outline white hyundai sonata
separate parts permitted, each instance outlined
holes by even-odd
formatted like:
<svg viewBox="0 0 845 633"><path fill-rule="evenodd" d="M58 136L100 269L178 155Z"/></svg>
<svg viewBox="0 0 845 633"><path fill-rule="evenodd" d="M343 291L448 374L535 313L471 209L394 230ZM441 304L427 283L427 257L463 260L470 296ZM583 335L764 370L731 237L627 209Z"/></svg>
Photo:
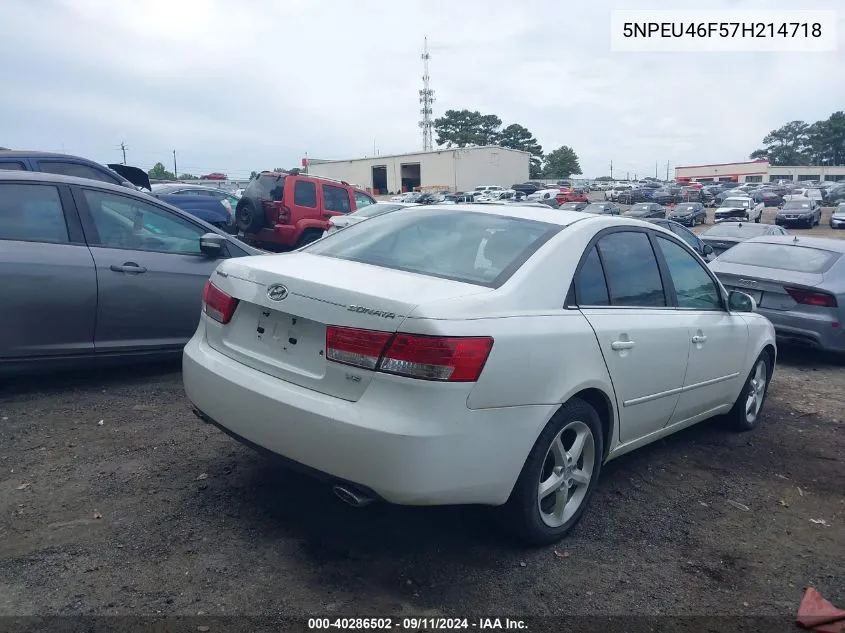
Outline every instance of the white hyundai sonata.
<svg viewBox="0 0 845 633"><path fill-rule="evenodd" d="M266 449L330 481L339 497L356 506L378 499L403 505L484 504L497 507L515 533L533 543L555 542L580 519L606 461L720 413L740 431L756 427L777 357L771 322L755 312L753 298L738 292L728 294L700 257L680 238L660 227L639 220L527 207L457 205L412 209L372 218L291 253L225 260L204 289L202 322L183 353L184 387L197 415L247 444Z"/></svg>

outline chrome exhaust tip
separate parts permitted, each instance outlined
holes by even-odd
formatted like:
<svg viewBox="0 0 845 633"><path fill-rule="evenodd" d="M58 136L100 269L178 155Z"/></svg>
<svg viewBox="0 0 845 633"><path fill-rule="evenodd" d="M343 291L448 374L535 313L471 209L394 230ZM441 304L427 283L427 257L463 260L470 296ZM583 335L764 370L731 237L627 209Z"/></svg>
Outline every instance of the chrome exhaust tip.
<svg viewBox="0 0 845 633"><path fill-rule="evenodd" d="M373 503L374 499L358 491L339 485L337 485L332 488L333 493L340 499L349 505L359 508Z"/></svg>

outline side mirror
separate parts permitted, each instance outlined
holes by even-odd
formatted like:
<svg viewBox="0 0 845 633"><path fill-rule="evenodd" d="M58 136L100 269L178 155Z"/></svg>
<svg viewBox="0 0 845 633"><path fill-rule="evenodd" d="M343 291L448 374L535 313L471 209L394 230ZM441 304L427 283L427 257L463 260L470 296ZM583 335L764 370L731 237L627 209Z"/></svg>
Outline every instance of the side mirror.
<svg viewBox="0 0 845 633"><path fill-rule="evenodd" d="M211 258L219 258L225 251L225 245L227 241L225 237L218 234L209 232L200 236L200 249L202 253Z"/></svg>
<svg viewBox="0 0 845 633"><path fill-rule="evenodd" d="M753 298L747 294L737 291L731 291L728 296L728 304L730 311L737 312L753 312L756 308L756 304Z"/></svg>

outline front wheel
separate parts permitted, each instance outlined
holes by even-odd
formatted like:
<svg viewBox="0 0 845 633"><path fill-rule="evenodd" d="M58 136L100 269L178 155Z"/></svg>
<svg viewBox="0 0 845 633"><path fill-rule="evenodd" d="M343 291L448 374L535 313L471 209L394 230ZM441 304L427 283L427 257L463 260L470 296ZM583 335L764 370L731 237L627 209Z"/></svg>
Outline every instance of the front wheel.
<svg viewBox="0 0 845 633"><path fill-rule="evenodd" d="M507 503L499 510L507 528L526 542L536 545L552 544L564 537L576 524L584 513L599 476L603 458L603 437L600 419L594 408L583 400L575 398L563 405L551 419L537 440L525 463Z"/></svg>
<svg viewBox="0 0 845 633"><path fill-rule="evenodd" d="M753 429L757 426L762 408L766 398L770 379L772 374L772 360L767 352L763 352L755 362L739 396L730 412L725 416L730 427L737 431L748 431Z"/></svg>
<svg viewBox="0 0 845 633"><path fill-rule="evenodd" d="M302 234L299 240L296 245L296 248L299 248L315 241L319 239L323 236L323 231L316 229L306 229Z"/></svg>

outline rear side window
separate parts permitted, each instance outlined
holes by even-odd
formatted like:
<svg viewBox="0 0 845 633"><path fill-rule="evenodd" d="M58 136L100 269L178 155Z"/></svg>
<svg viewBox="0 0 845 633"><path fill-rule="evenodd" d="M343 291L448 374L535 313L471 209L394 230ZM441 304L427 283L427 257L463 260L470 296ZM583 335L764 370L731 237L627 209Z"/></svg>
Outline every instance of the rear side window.
<svg viewBox="0 0 845 633"><path fill-rule="evenodd" d="M647 235L643 232L623 231L609 234L601 238L597 243L605 269L611 302L615 306L638 307L661 307L667 305L664 291L656 258Z"/></svg>
<svg viewBox="0 0 845 633"><path fill-rule="evenodd" d="M345 213L351 212L349 195L346 189L339 187L328 185L323 185L324 207L325 210ZM298 188L300 183L296 183Z"/></svg>
<svg viewBox="0 0 845 633"><path fill-rule="evenodd" d="M610 304L608 291L601 262L596 247L592 247L577 275L575 283L576 301L580 306L606 306Z"/></svg>
<svg viewBox="0 0 845 633"><path fill-rule="evenodd" d="M57 243L69 243L68 232L58 190L53 185L0 183L0 239L5 240Z"/></svg>
<svg viewBox="0 0 845 633"><path fill-rule="evenodd" d="M23 163L15 161L5 161L0 163L0 170L11 170L22 171L25 169Z"/></svg>
<svg viewBox="0 0 845 633"><path fill-rule="evenodd" d="M314 182L302 180L297 180L295 184L294 193L294 205L299 206L313 208L317 207L317 199L316 186Z"/></svg>
<svg viewBox="0 0 845 633"><path fill-rule="evenodd" d="M90 179L113 184L120 184L120 180L107 174L106 172L84 164L59 161L39 161L39 165L40 171L55 174Z"/></svg>
<svg viewBox="0 0 845 633"><path fill-rule="evenodd" d="M507 217L483 213L408 209L400 213L388 213L350 227L304 248L309 253L489 287L500 287L542 245L561 230L562 226L521 218Z"/></svg>
<svg viewBox="0 0 845 633"><path fill-rule="evenodd" d="M723 262L807 273L825 273L841 257L840 253L821 249L785 244L757 243L742 242L720 255L718 261Z"/></svg>

